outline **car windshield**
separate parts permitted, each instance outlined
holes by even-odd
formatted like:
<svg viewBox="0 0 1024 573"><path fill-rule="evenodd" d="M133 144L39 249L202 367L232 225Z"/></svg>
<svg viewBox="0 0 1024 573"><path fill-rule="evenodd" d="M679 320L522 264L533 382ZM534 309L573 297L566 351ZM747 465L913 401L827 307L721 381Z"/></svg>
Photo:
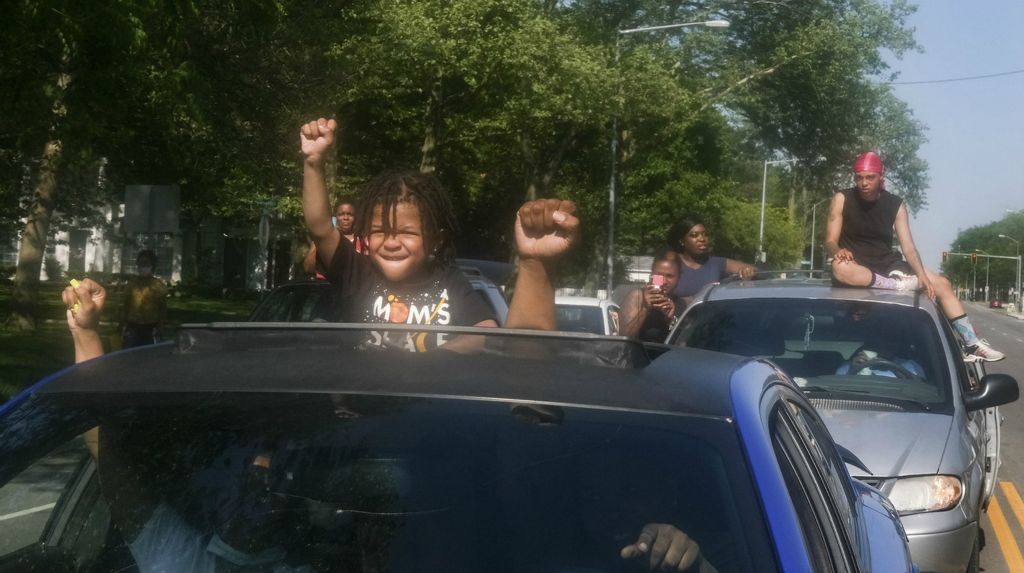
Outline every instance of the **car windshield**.
<svg viewBox="0 0 1024 573"><path fill-rule="evenodd" d="M604 312L601 307L569 304L558 304L556 308L556 315L557 329L561 331L574 332L585 332L599 334L606 334L604 322Z"/></svg>
<svg viewBox="0 0 1024 573"><path fill-rule="evenodd" d="M232 571L616 571L628 569L619 552L636 541L645 524L668 523L696 539L705 558L723 572L774 570L758 508L740 455L733 425L728 420L512 403L339 394L300 395L272 394L223 395L162 393L153 395L52 396L22 404L7 428L17 428L17 420L46 420L44 436L8 432L0 448L0 503L11 505L28 489L59 491L77 455L81 469L95 466L76 434L99 422L98 495L62 496L57 505L73 504L74 528L92 528L80 543L110 544L115 537L112 522L130 547L132 559L144 570L194 570L226 560L240 566ZM102 554L103 548L75 548L80 554ZM40 471L59 466L66 471Z"/></svg>
<svg viewBox="0 0 1024 573"><path fill-rule="evenodd" d="M937 328L928 313L921 309L888 304L851 301L797 299L741 299L702 303L686 314L673 339L677 345L771 359L811 395L832 394L868 401L878 399L895 408L942 410L950 405L950 380L943 346Z"/></svg>

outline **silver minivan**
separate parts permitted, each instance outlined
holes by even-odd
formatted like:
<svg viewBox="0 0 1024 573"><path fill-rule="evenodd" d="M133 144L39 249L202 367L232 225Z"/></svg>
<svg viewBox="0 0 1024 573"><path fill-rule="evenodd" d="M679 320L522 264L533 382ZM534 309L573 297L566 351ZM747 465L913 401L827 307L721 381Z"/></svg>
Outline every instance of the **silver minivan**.
<svg viewBox="0 0 1024 573"><path fill-rule="evenodd" d="M952 572L977 571L978 553L983 542L978 523L994 488L999 467L999 406L1017 399L1017 381L1003 374L986 375L983 363L966 363L963 358L960 341L936 305L920 294L833 286L829 280L808 278L743 281L708 286L686 311L667 340L673 344L769 359L794 379L816 408L837 443L851 451L857 459L850 473L886 494L899 512L908 535L913 559L923 572Z"/></svg>

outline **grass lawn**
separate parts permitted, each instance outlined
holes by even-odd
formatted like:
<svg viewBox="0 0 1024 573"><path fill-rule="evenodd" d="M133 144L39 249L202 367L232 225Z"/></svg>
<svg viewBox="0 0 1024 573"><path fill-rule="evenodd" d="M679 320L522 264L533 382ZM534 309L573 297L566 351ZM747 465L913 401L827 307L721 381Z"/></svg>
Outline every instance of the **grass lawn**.
<svg viewBox="0 0 1024 573"><path fill-rule="evenodd" d="M74 363L74 350L66 326L64 309L59 293L67 284L53 282L40 285L40 321L36 330L24 332L0 328L0 402L4 401L41 378ZM171 338L179 324L245 320L257 300L228 300L192 297L175 297L168 300L168 320L164 328L165 340ZM108 303L104 310L105 322L100 326L105 345L109 349L110 335L117 331L116 318L119 314L120 292L108 290ZM10 311L9 303L13 288L11 284L0 284L0 326L5 322Z"/></svg>

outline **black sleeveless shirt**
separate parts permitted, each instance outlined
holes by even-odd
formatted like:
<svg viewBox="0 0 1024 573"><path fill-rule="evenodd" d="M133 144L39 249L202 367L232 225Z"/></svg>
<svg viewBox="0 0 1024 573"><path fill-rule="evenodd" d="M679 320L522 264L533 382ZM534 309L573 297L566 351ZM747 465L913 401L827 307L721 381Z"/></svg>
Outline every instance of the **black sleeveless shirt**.
<svg viewBox="0 0 1024 573"><path fill-rule="evenodd" d="M838 243L839 247L849 249L859 263L871 267L873 263L880 263L901 257L893 251L894 226L897 214L903 200L885 190L881 190L878 199L872 202L863 200L856 188L839 191L844 195L843 219L842 228Z"/></svg>

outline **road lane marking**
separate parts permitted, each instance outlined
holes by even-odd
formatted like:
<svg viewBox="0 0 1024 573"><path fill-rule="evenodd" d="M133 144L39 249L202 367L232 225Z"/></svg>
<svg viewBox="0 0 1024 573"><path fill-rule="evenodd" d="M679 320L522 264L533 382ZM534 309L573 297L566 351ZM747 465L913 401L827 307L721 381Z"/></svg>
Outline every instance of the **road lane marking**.
<svg viewBox="0 0 1024 573"><path fill-rule="evenodd" d="M1000 481L1000 486L1014 515L1021 526L1024 527L1024 503L1018 491L1012 482L1008 481Z"/></svg>
<svg viewBox="0 0 1024 573"><path fill-rule="evenodd" d="M47 504L19 511L3 515L0 515L0 521L3 521L12 519L51 509L56 506L56 502Z"/></svg>
<svg viewBox="0 0 1024 573"><path fill-rule="evenodd" d="M988 515L999 546L1010 571L1014 573L1024 572L1024 559L1011 531L998 500L997 496L992 496L988 511Z"/></svg>

